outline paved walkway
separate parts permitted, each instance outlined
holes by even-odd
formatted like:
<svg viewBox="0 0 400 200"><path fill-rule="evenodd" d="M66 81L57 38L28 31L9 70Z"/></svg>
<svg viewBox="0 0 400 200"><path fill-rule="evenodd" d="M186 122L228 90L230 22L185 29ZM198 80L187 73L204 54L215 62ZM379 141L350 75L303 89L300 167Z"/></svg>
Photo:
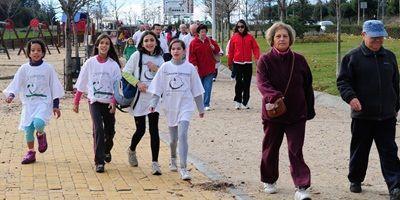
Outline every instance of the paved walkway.
<svg viewBox="0 0 400 200"><path fill-rule="evenodd" d="M73 113L69 104L72 100L67 98L61 102L62 108L62 116L59 120L52 119L47 129L49 146L48 150L42 154L37 153L37 163L26 165L19 164L26 150L26 145L24 141L24 134L16 129L19 122L19 113L20 109L17 102L6 106L1 98L0 110L0 198L11 199L136 199L233 199L226 193L205 190L202 186L207 184L210 180L198 171L193 165L189 165L193 179L191 182L181 180L177 172L168 171L169 148L166 143L161 142L160 155L160 163L163 175L159 176L151 175L151 155L149 137L147 132L138 147L137 152L140 167L130 167L127 160L126 150L129 145L134 130L133 119L130 115L118 112L117 120L115 143L112 153L113 159L111 163L106 165L106 172L101 174L95 172L93 165L93 143L91 127L91 121L87 106L83 102L79 114Z"/></svg>

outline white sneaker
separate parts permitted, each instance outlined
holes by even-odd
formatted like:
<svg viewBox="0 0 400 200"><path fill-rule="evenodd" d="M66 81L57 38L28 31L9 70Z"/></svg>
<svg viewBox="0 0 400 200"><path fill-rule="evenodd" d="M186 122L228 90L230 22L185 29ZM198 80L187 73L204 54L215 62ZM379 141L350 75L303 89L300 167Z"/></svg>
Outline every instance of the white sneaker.
<svg viewBox="0 0 400 200"><path fill-rule="evenodd" d="M275 183L269 184L270 183L266 183L262 184L264 185L264 191L269 194L273 194L277 192L276 181Z"/></svg>
<svg viewBox="0 0 400 200"><path fill-rule="evenodd" d="M136 152L131 150L128 146L128 148L127 151L129 164L134 167L137 167L138 165L138 161L136 156Z"/></svg>
<svg viewBox="0 0 400 200"><path fill-rule="evenodd" d="M191 177L189 171L185 168L180 168L180 173L182 181L183 180L191 180Z"/></svg>
<svg viewBox="0 0 400 200"><path fill-rule="evenodd" d="M204 108L205 111L210 111L211 109L211 108L207 106L207 107Z"/></svg>
<svg viewBox="0 0 400 200"><path fill-rule="evenodd" d="M241 106L241 103L235 101L234 104L235 104L235 108L236 110L240 110Z"/></svg>
<svg viewBox="0 0 400 200"><path fill-rule="evenodd" d="M294 198L296 200L311 200L311 197L309 193L306 189L296 189L295 195Z"/></svg>
<svg viewBox="0 0 400 200"><path fill-rule="evenodd" d="M171 158L169 166L170 171L177 172L178 169L176 161L176 158Z"/></svg>
<svg viewBox="0 0 400 200"><path fill-rule="evenodd" d="M162 174L161 171L160 167L158 163L159 162L154 162L153 160L152 165L152 174L155 175L161 175Z"/></svg>
<svg viewBox="0 0 400 200"><path fill-rule="evenodd" d="M241 104L241 108L245 109L249 109L251 108L247 105L245 105Z"/></svg>

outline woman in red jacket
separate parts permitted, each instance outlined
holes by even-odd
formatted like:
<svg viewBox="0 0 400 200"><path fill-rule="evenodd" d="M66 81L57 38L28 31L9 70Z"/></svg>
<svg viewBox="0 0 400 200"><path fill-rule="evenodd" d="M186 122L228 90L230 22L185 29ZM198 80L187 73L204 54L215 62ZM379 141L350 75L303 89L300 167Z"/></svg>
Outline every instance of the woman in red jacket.
<svg viewBox="0 0 400 200"><path fill-rule="evenodd" d="M253 36L249 32L248 34L249 30L244 20L240 19L237 23L234 30L234 34L230 40L228 56L228 65L231 70L233 67L236 72L236 76L235 95L234 100L236 109L244 108L249 109L248 103L250 96L250 86L252 74L252 55L254 55L256 61L260 56L260 50L258 45L256 41Z"/></svg>
<svg viewBox="0 0 400 200"><path fill-rule="evenodd" d="M195 38L190 44L189 51L189 62L193 64L197 69L203 85L205 91L204 98L204 106L206 111L211 110L210 105L211 92L212 88L213 79L215 72L215 67L216 61L214 58L214 54L219 54L220 50L219 46L214 40L207 37L207 32L208 30L206 25L200 24L197 29L198 34Z"/></svg>

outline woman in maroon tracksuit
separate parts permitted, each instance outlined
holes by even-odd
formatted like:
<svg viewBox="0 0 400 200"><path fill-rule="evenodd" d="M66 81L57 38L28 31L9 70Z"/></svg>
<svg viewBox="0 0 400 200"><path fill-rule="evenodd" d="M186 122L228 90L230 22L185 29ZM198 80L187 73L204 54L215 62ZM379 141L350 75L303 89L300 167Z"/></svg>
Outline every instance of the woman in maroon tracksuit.
<svg viewBox="0 0 400 200"><path fill-rule="evenodd" d="M309 67L305 59L302 55L293 52L290 48L294 41L295 37L295 33L291 26L281 22L277 22L267 30L267 40L271 46L271 51L264 55L262 55L257 64L257 85L259 90L262 95L262 117L265 134L262 147L261 174L261 180L264 184L264 189L266 193L276 193L276 182L279 176L278 171L279 150L285 132L287 139L291 174L296 188L295 199L312 199L306 189L309 188L311 181L310 171L303 158L302 149L304 141L306 120L312 119L315 115L314 106L314 95L312 85L312 75ZM278 99L283 98L288 111L280 116L275 118L271 118L267 115L266 104L273 103ZM292 68L293 65L293 74L285 96L284 92L287 86ZM294 65L292 64L294 58Z"/></svg>

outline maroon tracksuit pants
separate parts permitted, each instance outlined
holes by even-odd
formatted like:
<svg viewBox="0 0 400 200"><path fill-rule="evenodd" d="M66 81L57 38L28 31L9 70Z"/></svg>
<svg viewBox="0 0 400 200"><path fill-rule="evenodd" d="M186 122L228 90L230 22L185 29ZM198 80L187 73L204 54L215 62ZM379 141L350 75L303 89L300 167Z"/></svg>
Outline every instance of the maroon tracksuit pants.
<svg viewBox="0 0 400 200"><path fill-rule="evenodd" d="M302 150L304 141L305 131L305 126L306 122L302 121L292 124L285 124L267 121L263 121L265 135L263 140L261 164L260 168L261 174L261 182L273 184L272 183L276 182L279 176L279 151L283 138L285 132L286 134L288 146L288 151L290 163L290 170L294 183L296 187L304 187L309 188L311 179L310 170L306 163L304 162Z"/></svg>

